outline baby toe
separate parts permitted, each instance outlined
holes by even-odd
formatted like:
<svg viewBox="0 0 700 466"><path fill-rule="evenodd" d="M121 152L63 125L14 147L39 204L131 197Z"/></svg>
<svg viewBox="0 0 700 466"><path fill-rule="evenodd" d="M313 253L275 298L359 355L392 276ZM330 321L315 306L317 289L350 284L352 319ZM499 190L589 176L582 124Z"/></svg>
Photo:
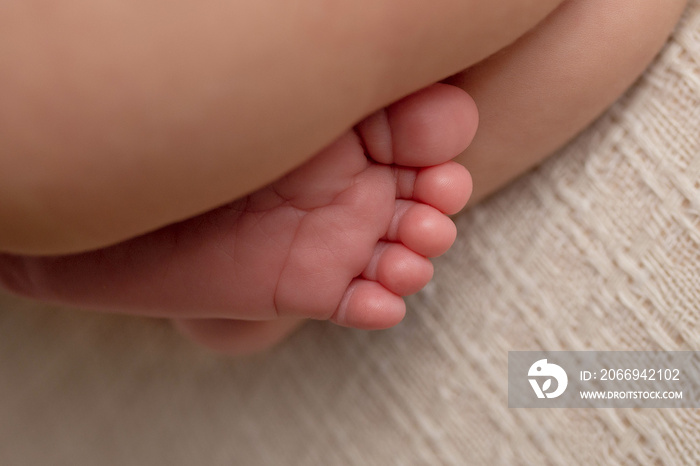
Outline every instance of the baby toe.
<svg viewBox="0 0 700 466"><path fill-rule="evenodd" d="M436 257L445 253L454 243L457 233L456 227L451 219L435 208L426 204L410 201L398 200L396 211L386 235L385 240L393 242L399 242L418 254L427 257Z"/></svg>
<svg viewBox="0 0 700 466"><path fill-rule="evenodd" d="M478 124L478 113L473 99L461 89L450 85L438 83L415 93L371 115L356 126L357 132L361 137L371 158L380 163L419 167L431 166L450 160L466 149L473 138Z"/></svg>
<svg viewBox="0 0 700 466"><path fill-rule="evenodd" d="M402 298L384 287L378 282L361 278L357 278L352 281L335 313L330 320L338 325L366 330L385 329L399 324L405 315L406 307Z"/></svg>
<svg viewBox="0 0 700 466"><path fill-rule="evenodd" d="M466 204L472 192L472 179L466 168L455 162L447 162L439 165L422 169L417 173L413 189L413 199L431 205L446 214L454 214L460 211Z"/></svg>
<svg viewBox="0 0 700 466"><path fill-rule="evenodd" d="M393 243L379 242L368 266L362 274L364 278L378 282L391 292L401 296L406 296L417 292L429 282L433 274L433 267L431 262L423 256L416 253L399 243Z"/></svg>

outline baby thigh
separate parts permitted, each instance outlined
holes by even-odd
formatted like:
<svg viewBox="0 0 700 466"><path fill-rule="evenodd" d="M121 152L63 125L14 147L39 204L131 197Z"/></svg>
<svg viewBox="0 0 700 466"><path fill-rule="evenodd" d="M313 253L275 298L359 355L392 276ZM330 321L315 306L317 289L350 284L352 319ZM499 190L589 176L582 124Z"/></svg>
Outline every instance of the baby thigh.
<svg viewBox="0 0 700 466"><path fill-rule="evenodd" d="M499 53L448 80L470 93L476 102L480 112L480 126L472 145L457 159L470 170L474 181L474 191L470 203L477 202L536 164L564 144L589 124L619 97L643 71L662 47L685 7L686 0L570 0L565 2L533 30Z"/></svg>

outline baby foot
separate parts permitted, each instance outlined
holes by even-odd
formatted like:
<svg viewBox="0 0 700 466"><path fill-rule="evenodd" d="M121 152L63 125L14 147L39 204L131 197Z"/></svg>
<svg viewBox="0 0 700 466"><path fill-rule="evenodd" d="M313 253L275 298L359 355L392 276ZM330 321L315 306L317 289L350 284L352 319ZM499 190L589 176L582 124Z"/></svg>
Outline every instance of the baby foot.
<svg viewBox="0 0 700 466"><path fill-rule="evenodd" d="M269 321L282 318L276 329L293 327L294 319L320 319L363 329L387 328L401 321L406 309L401 297L418 291L432 278L432 266L428 258L440 255L450 247L456 234L454 225L445 214L457 213L467 202L472 183L464 167L448 160L463 150L474 135L477 115L472 100L457 88L437 84L371 116L298 169L269 186L221 208L112 247L89 253L49 258L0 256L0 281L14 291L47 300L106 310L180 319L180 328L202 341L201 331L226 318L234 327L237 321ZM278 334L268 326L263 332ZM242 329L254 323L241 322Z"/></svg>

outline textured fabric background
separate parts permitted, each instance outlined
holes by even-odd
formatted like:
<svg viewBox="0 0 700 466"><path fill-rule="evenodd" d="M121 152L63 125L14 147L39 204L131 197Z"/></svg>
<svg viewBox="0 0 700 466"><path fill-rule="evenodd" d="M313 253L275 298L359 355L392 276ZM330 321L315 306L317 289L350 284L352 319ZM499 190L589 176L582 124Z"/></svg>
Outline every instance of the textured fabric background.
<svg viewBox="0 0 700 466"><path fill-rule="evenodd" d="M507 350L583 350L700 350L700 1L695 1L666 49L637 85L578 139L545 164L481 206L456 219L461 232L456 247L436 264L436 278L429 288L410 299L410 312L404 324L389 331L366 333L313 322L272 353L238 362L213 356L188 344L161 322L60 310L0 296L0 465L238 465L635 464L695 464L700 462L700 414L698 410L516 410L507 408Z"/></svg>

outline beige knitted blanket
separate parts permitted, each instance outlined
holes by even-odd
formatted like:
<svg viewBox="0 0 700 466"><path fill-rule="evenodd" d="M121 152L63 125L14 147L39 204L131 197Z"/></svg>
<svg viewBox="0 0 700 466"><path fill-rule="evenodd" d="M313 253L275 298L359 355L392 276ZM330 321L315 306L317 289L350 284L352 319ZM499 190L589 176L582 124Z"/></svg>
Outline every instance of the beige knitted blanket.
<svg viewBox="0 0 700 466"><path fill-rule="evenodd" d="M63 310L0 296L0 465L353 465L528 464L696 464L700 459L700 411L688 409L513 409L507 407L507 351L512 350L700 350L700 2L694 1L667 47L636 85L589 129L549 161L485 203L456 219L461 233L454 249L436 262L436 276L430 287L410 299L406 321L393 330L366 333L313 322L272 353L238 362L216 357L187 343L162 322Z"/></svg>

